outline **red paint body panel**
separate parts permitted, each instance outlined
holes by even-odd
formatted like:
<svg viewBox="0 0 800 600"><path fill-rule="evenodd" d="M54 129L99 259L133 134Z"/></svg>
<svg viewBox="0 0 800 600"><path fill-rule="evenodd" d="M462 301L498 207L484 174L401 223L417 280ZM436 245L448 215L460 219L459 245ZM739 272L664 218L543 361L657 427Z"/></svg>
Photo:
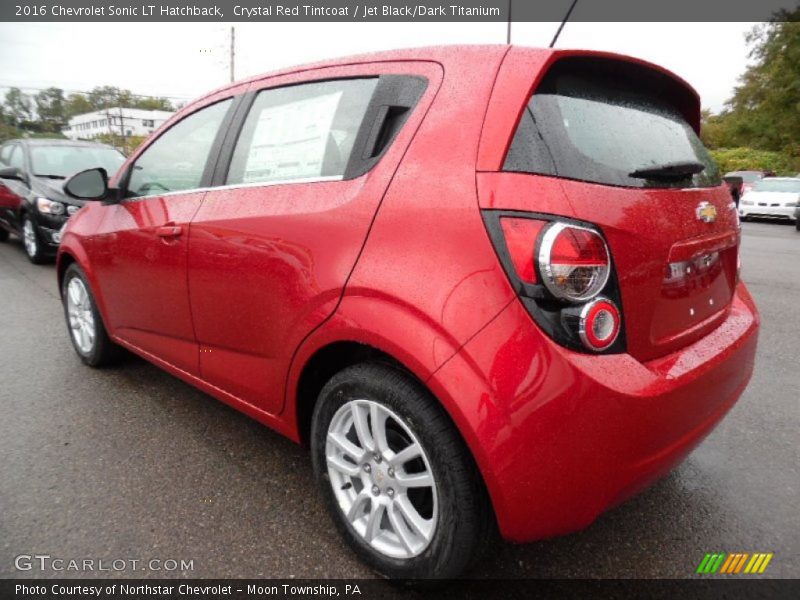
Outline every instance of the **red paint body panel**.
<svg viewBox="0 0 800 600"><path fill-rule="evenodd" d="M375 65L314 70L312 80L385 74L421 75L429 81L424 95L389 151L369 173L353 180L238 187L209 191L191 226L191 249L188 275L196 336L201 347L200 370L203 379L270 413L280 413L284 404L286 372L297 345L332 312L343 291L385 191L401 159L441 84L442 68L432 62L388 63ZM309 73L263 79L250 85L254 91L309 80Z"/></svg>
<svg viewBox="0 0 800 600"><path fill-rule="evenodd" d="M752 372L758 325L758 314L743 284L736 282L738 231L726 189L652 190L617 188L541 176L499 172L523 106L547 67L561 56L590 53L497 47L415 49L322 63L250 80L219 91L181 110L167 126L200 107L247 90L319 79L387 73L423 74L430 82L425 95L386 155L368 174L351 180L214 189L119 205L90 203L69 222L58 260L75 260L85 269L107 327L115 340L177 376L295 440L302 438L298 428L298 380L309 360L324 347L340 341L358 342L387 352L425 383L447 410L475 458L488 488L502 534L521 542L586 527L601 512L669 470L695 446L739 397ZM485 227L481 209L531 211L580 219L596 224L607 238L619 279L629 352L599 356L573 352L557 344L538 327L512 288ZM696 277L665 280L668 264L720 252L719 266ZM701 200L715 205L719 217L713 225L697 221L694 211ZM694 126L699 123L699 103L681 108ZM169 239L157 235L160 227L182 227L182 235Z"/></svg>
<svg viewBox="0 0 800 600"><path fill-rule="evenodd" d="M536 329L520 303L514 302L429 380L429 386L444 403L459 406L461 426L485 477L504 538L526 541L570 532L589 525L601 512L661 476L681 460L704 437L738 398L752 374L759 318L746 291L742 285L724 323L708 336L679 352L650 363L641 363L627 354L598 356L577 354L557 346Z"/></svg>

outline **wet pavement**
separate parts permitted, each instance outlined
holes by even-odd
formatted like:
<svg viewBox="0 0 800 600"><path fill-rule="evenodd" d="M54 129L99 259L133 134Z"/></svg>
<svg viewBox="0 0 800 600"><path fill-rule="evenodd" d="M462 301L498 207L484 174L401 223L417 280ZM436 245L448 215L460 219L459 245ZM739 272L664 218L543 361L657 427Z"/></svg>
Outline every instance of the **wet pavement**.
<svg viewBox="0 0 800 600"><path fill-rule="evenodd" d="M0 536L0 576L75 576L79 573L15 570L14 557L44 553L54 558L128 561L122 570L85 573L90 576L147 577L186 575L194 577L371 577L338 537L314 488L307 451L134 356L111 369L93 370L81 365L69 344L56 289L54 267L29 265L18 239L0 245ZM775 553L765 576L800 578L800 347L800 235L792 226L769 223L745 223L742 272L761 310L763 321L755 375L746 393L719 427L676 471L647 491L603 516L585 531L562 538L519 546L504 544L471 574L477 577L691 577L706 551ZM161 560L162 570L142 570L142 561ZM171 570L171 560L193 561L192 568Z"/></svg>

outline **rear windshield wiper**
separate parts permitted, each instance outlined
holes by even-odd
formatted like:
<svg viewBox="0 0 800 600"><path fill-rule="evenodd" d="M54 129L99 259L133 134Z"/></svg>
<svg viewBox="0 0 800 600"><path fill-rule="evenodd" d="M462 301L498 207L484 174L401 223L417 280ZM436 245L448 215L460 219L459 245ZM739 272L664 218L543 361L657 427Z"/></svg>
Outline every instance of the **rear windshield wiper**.
<svg viewBox="0 0 800 600"><path fill-rule="evenodd" d="M66 179L66 177L61 175L49 174L35 174L36 177L39 177L53 179Z"/></svg>
<svg viewBox="0 0 800 600"><path fill-rule="evenodd" d="M684 179L701 172L705 169L705 165L699 162L690 161L684 162L674 162L640 168L629 173L629 177L644 179L654 179L677 180Z"/></svg>

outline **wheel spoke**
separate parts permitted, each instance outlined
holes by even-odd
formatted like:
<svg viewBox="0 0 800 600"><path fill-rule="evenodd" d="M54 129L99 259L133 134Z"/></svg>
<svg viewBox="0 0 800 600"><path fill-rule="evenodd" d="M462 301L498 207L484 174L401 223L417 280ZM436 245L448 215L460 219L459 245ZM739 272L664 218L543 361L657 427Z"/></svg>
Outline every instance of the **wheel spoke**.
<svg viewBox="0 0 800 600"><path fill-rule="evenodd" d="M357 402L353 402L351 411L355 428L361 447L370 452L375 450L375 444L370 431L367 415L367 410Z"/></svg>
<svg viewBox="0 0 800 600"><path fill-rule="evenodd" d="M371 542L380 532L382 519L386 509L385 504L377 502L372 502L372 511L371 511L367 521L365 536L366 541Z"/></svg>
<svg viewBox="0 0 800 600"><path fill-rule="evenodd" d="M327 439L345 454L357 462L362 462L366 453L364 449L359 447L354 444L346 437L340 433L330 432Z"/></svg>
<svg viewBox="0 0 800 600"><path fill-rule="evenodd" d="M327 464L334 469L345 475L352 477L358 476L360 470L358 465L355 465L345 460L341 457L335 456L327 456Z"/></svg>
<svg viewBox="0 0 800 600"><path fill-rule="evenodd" d="M68 287L68 292L69 298L74 306L77 308L79 307L79 291L80 287L75 278L70 283Z"/></svg>
<svg viewBox="0 0 800 600"><path fill-rule="evenodd" d="M426 470L425 472L409 474L400 472L396 473L396 479L403 487L412 488L431 487L433 484L433 480L430 474Z"/></svg>
<svg viewBox="0 0 800 600"><path fill-rule="evenodd" d="M346 517L351 524L359 515L361 509L365 502L369 501L370 497L368 493L363 489L356 497L350 507L347 513Z"/></svg>
<svg viewBox="0 0 800 600"><path fill-rule="evenodd" d="M402 514L405 518L406 522L409 524L416 534L427 540L430 532L430 527L427 521L420 515L407 496L403 495L398 497L394 503L396 507Z"/></svg>
<svg viewBox="0 0 800 600"><path fill-rule="evenodd" d="M422 452L421 447L417 443L412 443L389 459L389 463L395 468L401 466L410 460L421 456Z"/></svg>
<svg viewBox="0 0 800 600"><path fill-rule="evenodd" d="M380 452L384 452L389 449L386 434L386 424L388 416L377 403L370 404L370 413L371 427L376 450Z"/></svg>
<svg viewBox="0 0 800 600"><path fill-rule="evenodd" d="M389 508L387 512L390 524L406 551L410 554L414 554L412 532L410 531L400 515L398 507L395 501Z"/></svg>

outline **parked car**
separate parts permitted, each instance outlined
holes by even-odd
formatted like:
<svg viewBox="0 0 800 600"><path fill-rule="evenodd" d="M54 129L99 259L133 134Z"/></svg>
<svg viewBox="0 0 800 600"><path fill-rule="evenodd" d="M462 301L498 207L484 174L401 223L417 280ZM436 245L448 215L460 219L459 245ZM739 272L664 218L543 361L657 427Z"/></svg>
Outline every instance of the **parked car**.
<svg viewBox="0 0 800 600"><path fill-rule="evenodd" d="M124 163L124 156L112 147L96 143L54 139L21 139L10 141L0 146L0 242L7 240L10 233L17 233L23 240L26 254L33 263L40 263L55 256L64 224L84 203L65 194L62 188L65 179L74 173L96 167L101 167L112 173Z"/></svg>
<svg viewBox="0 0 800 600"><path fill-rule="evenodd" d="M773 177L775 178L766 178L756 182L751 190L741 198L739 209L740 218L745 221L751 217L759 217L783 220L796 220L796 209L800 201L800 178Z"/></svg>
<svg viewBox="0 0 800 600"><path fill-rule="evenodd" d="M66 228L56 266L70 337L80 359L89 366L107 365L123 347L310 448L316 479L334 523L355 552L380 574L402 578L458 576L488 546L496 527L507 540L523 542L575 531L673 468L715 427L741 394L752 373L759 319L752 299L738 275L739 231L736 211L714 165L698 138L701 103L689 85L661 68L634 59L603 53L499 47L461 46L391 52L316 64L234 84L186 106L149 139L107 184L101 169L79 173L65 187L76 198L91 199Z"/></svg>

